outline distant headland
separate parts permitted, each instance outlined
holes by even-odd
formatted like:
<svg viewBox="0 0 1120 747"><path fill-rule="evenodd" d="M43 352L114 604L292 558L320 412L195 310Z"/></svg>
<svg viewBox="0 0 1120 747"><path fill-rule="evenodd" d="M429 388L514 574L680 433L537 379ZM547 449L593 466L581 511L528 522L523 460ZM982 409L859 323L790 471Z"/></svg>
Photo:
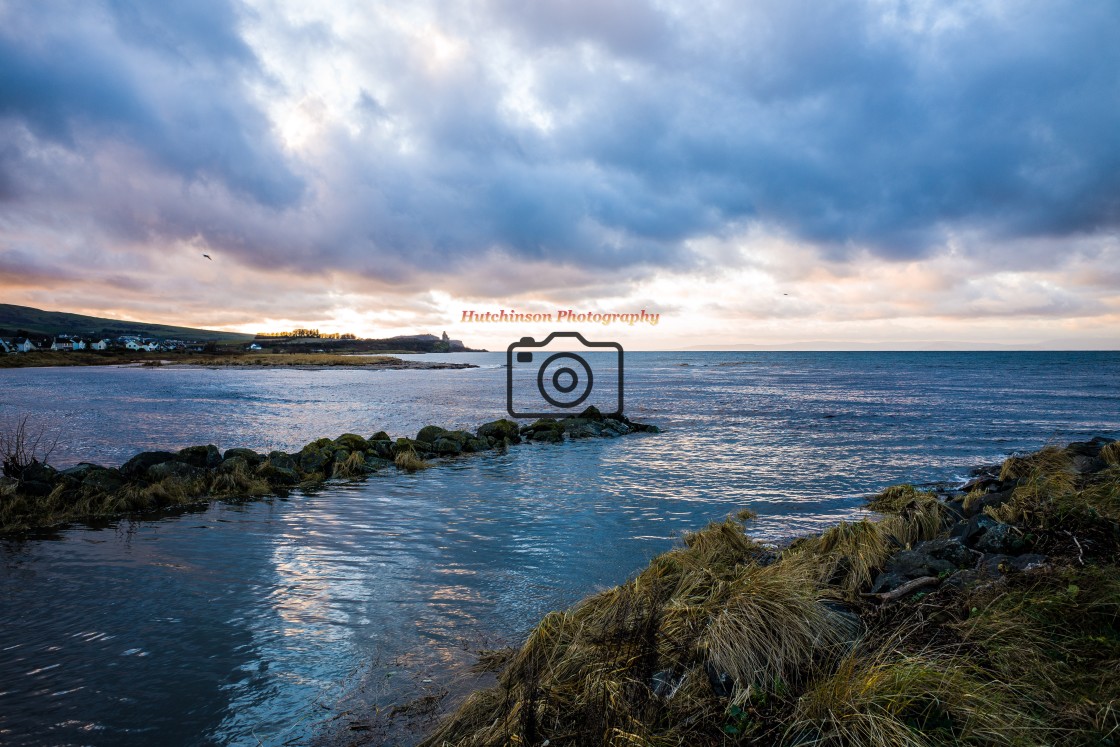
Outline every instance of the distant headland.
<svg viewBox="0 0 1120 747"><path fill-rule="evenodd" d="M360 338L353 334L321 333L316 329L298 329L282 332L263 332L255 335L95 317L0 303L0 368L69 365L105 365L153 361L155 354L170 354L169 362L190 363L189 355L205 355L211 365L217 355L230 361L242 355L269 356L299 355L338 356L366 353L393 354L476 352L461 341L431 334L400 335L388 338Z"/></svg>

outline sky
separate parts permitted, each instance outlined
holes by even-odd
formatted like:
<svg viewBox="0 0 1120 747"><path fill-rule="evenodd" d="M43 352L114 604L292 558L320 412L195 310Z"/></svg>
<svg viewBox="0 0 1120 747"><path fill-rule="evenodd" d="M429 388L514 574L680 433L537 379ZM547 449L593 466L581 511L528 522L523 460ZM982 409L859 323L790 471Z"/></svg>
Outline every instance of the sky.
<svg viewBox="0 0 1120 747"><path fill-rule="evenodd" d="M593 0L346 0L200 0L171 3L128 0L0 0L0 301L54 310L249 332L305 327L375 336L444 331L472 346L500 349L523 335L568 328L639 349L748 345L1000 346L1117 349L1120 335L1120 4L1112 0L1045 1ZM462 312L658 313L658 325L469 323Z"/></svg>

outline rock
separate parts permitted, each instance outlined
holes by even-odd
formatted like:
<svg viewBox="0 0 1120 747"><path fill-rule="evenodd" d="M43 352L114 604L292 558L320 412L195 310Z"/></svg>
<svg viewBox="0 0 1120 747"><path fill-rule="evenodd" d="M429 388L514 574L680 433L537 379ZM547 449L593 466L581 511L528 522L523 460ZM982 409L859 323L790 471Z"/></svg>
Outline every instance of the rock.
<svg viewBox="0 0 1120 747"><path fill-rule="evenodd" d="M301 471L305 473L309 473L322 472L326 466L330 463L333 452L320 449L309 443L300 453L298 464Z"/></svg>
<svg viewBox="0 0 1120 747"><path fill-rule="evenodd" d="M1105 469L1108 465L1102 458L1080 454L1075 454L1070 457L1070 463L1073 470L1078 474L1083 475L1095 473Z"/></svg>
<svg viewBox="0 0 1120 747"><path fill-rule="evenodd" d="M60 471L60 474L77 479L79 482L83 480L92 472L98 470L104 470L105 468L97 464L83 462L77 465Z"/></svg>
<svg viewBox="0 0 1120 747"><path fill-rule="evenodd" d="M961 568L972 565L973 553L957 538L943 538L921 542L914 546L914 550L925 554L933 558L945 561L958 568Z"/></svg>
<svg viewBox="0 0 1120 747"><path fill-rule="evenodd" d="M1098 436L1086 442L1071 442L1066 448L1066 452L1072 457L1081 456L1091 458L1095 458L1099 457L1100 452L1103 447L1113 440Z"/></svg>
<svg viewBox="0 0 1120 747"><path fill-rule="evenodd" d="M235 456L227 456L218 467L217 471L222 474L228 474L240 471L249 471L252 466L243 456L233 455Z"/></svg>
<svg viewBox="0 0 1120 747"><path fill-rule="evenodd" d="M23 468L19 478L21 482L39 482L48 484L52 484L58 477L58 471L49 465L34 459L30 464Z"/></svg>
<svg viewBox="0 0 1120 747"><path fill-rule="evenodd" d="M120 489L125 483L125 479L121 472L115 469L98 468L88 471L82 482L82 490L94 493L111 493Z"/></svg>
<svg viewBox="0 0 1120 747"><path fill-rule="evenodd" d="M577 416L579 419L583 420L602 421L604 417L598 408L593 405L588 407Z"/></svg>
<svg viewBox="0 0 1120 747"><path fill-rule="evenodd" d="M1019 554L1027 550L1027 544L1023 539L1021 533L1013 526L1001 523L997 523L988 528L976 541L975 547L979 552L1001 554Z"/></svg>
<svg viewBox="0 0 1120 747"><path fill-rule="evenodd" d="M662 670L653 674L651 680L651 688L655 696L659 698L666 699L670 698L677 690L683 680L683 674L676 673L671 670Z"/></svg>
<svg viewBox="0 0 1120 747"><path fill-rule="evenodd" d="M471 436L463 445L463 452L479 452L488 450L491 446L487 440Z"/></svg>
<svg viewBox="0 0 1120 747"><path fill-rule="evenodd" d="M462 452L462 447L459 442L451 438L445 437L438 437L432 444L432 448L435 453L442 455L456 455Z"/></svg>
<svg viewBox="0 0 1120 747"><path fill-rule="evenodd" d="M1003 484L996 475L986 474L982 474L966 482L966 483L958 489L966 494L975 490L987 492L993 492L1001 490L1004 488Z"/></svg>
<svg viewBox="0 0 1120 747"><path fill-rule="evenodd" d="M276 485L293 485L299 482L299 476L293 467L280 466L271 460L261 464L257 469L257 475L266 480L271 484Z"/></svg>
<svg viewBox="0 0 1120 747"><path fill-rule="evenodd" d="M508 439L510 443L520 443L519 426L515 421L507 419L502 419L484 424L477 429L477 434L480 439L485 439L490 442L497 444L503 443L503 439Z"/></svg>
<svg viewBox="0 0 1120 747"><path fill-rule="evenodd" d="M227 450L224 454L224 458L228 460L235 457L241 458L251 466L256 466L265 461L266 457L250 449L244 448L234 448Z"/></svg>
<svg viewBox="0 0 1120 747"><path fill-rule="evenodd" d="M18 492L23 495L31 497L44 497L50 495L53 490L53 484L39 480L27 480L21 479L18 486Z"/></svg>
<svg viewBox="0 0 1120 747"><path fill-rule="evenodd" d="M597 420L586 419L582 418L567 418L560 421L562 429L568 434L569 438L576 439L593 437L597 437L601 435L604 426Z"/></svg>
<svg viewBox="0 0 1120 747"><path fill-rule="evenodd" d="M977 514L966 521L959 522L951 529L950 536L959 539L966 547L972 547L989 528L998 524L996 520L985 514Z"/></svg>
<svg viewBox="0 0 1120 747"><path fill-rule="evenodd" d="M610 418L605 420L606 425L606 429L610 429L615 431L620 435L625 435L631 432L632 429L629 424L623 421Z"/></svg>
<svg viewBox="0 0 1120 747"><path fill-rule="evenodd" d="M948 561L930 556L923 552L916 550L905 550L897 553L888 560L884 569L885 573L900 576L908 580L924 576L938 576L943 572L950 572L956 569L956 565Z"/></svg>
<svg viewBox="0 0 1120 747"><path fill-rule="evenodd" d="M371 451L377 458L388 459L393 456L392 441L388 439L371 439L369 442Z"/></svg>
<svg viewBox="0 0 1120 747"><path fill-rule="evenodd" d="M896 573L891 573L883 572L878 575L873 582L871 588L871 593L878 594L888 592L903 585L910 579L903 575Z"/></svg>
<svg viewBox="0 0 1120 747"><path fill-rule="evenodd" d="M732 677L725 672L720 671L713 665L709 662L705 662L705 671L707 675L713 691L717 697L728 697L734 692L734 681Z"/></svg>
<svg viewBox="0 0 1120 747"><path fill-rule="evenodd" d="M143 476L151 466L168 461L176 460L179 455L165 451L149 451L137 454L122 465L120 471L123 475L129 478Z"/></svg>
<svg viewBox="0 0 1120 747"><path fill-rule="evenodd" d="M358 451L363 452L369 450L370 446L367 440L359 435L350 433L345 433L334 440L335 444L352 452Z"/></svg>
<svg viewBox="0 0 1120 747"><path fill-rule="evenodd" d="M529 425L525 426L521 428L521 435L530 441L559 442L563 440L563 427L559 420L547 418L542 418Z"/></svg>
<svg viewBox="0 0 1120 747"><path fill-rule="evenodd" d="M432 444L439 438L448 433L444 428L433 425L429 425L420 429L415 440L425 443Z"/></svg>
<svg viewBox="0 0 1120 747"><path fill-rule="evenodd" d="M193 446L185 448L179 451L177 456L177 460L191 466L203 469L215 469L223 460L220 452L215 445L207 445L205 446Z"/></svg>
<svg viewBox="0 0 1120 747"><path fill-rule="evenodd" d="M365 466L368 471L373 472L393 466L393 462L386 459L374 456L366 457Z"/></svg>
<svg viewBox="0 0 1120 747"><path fill-rule="evenodd" d="M1047 560L1046 556L1038 554L1025 554L1015 557L1004 554L997 553L986 555L978 565L978 571L981 576L995 576L1012 572L1020 572L1044 566Z"/></svg>
<svg viewBox="0 0 1120 747"><path fill-rule="evenodd" d="M268 454L267 463L279 469L289 469L295 471L297 467L297 463L294 457L282 451L273 451Z"/></svg>
<svg viewBox="0 0 1120 747"><path fill-rule="evenodd" d="M1003 505L1012 497L1013 489L1009 489L1000 491L981 494L974 493L964 499L963 510L966 517L971 517L983 513L985 508L990 507L994 508Z"/></svg>
<svg viewBox="0 0 1120 747"><path fill-rule="evenodd" d="M368 440L369 442L386 441L392 442L392 438L384 431L379 431L372 435Z"/></svg>
<svg viewBox="0 0 1120 747"><path fill-rule="evenodd" d="M414 452L419 455L424 455L432 453L430 444L406 438L399 438L392 445L391 450L394 457L401 452L410 451Z"/></svg>
<svg viewBox="0 0 1120 747"><path fill-rule="evenodd" d="M180 461L167 461L153 466L148 469L147 476L151 481L156 482L171 478L183 480L189 480L199 478L207 474L205 469Z"/></svg>

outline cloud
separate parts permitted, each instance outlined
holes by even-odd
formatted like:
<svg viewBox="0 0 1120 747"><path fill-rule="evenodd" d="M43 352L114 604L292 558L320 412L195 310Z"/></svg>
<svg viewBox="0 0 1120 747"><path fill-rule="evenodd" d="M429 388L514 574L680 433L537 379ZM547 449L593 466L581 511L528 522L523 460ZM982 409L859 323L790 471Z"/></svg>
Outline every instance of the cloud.
<svg viewBox="0 0 1120 747"><path fill-rule="evenodd" d="M1107 0L1087 0L1076 9L1051 1L910 3L884 0L824 5L806 0L684 3L490 0L468 7L439 0L364 5L221 0L166 4L104 0L96 3L0 4L0 250L22 278L64 278L76 261L120 287L154 282L160 269L202 247L245 270L315 284L322 297L305 308L327 309L332 286L353 283L371 292L404 294L438 290L460 297L622 298L655 277L720 279L749 268L779 283L814 277L827 286L879 264L946 259L948 270L984 278L1009 268L1051 274L1047 303L1021 305L1010 291L986 304L955 306L970 314L1082 314L1069 297L1091 276L1102 294L1115 293L1114 250L1120 219L1120 114L1118 91L1120 8ZM243 308L266 309L269 302L244 289ZM845 308L870 301L855 294L831 297ZM954 284L929 289L952 299ZM16 286L14 268L0 284Z"/></svg>

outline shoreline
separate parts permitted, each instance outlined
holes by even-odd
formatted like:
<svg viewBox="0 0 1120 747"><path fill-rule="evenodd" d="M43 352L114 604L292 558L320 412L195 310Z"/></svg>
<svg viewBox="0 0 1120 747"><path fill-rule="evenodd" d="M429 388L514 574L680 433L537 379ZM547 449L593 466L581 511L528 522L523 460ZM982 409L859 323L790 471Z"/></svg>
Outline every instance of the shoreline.
<svg viewBox="0 0 1120 747"><path fill-rule="evenodd" d="M482 655L472 671L490 673L496 684L472 691L462 702L431 706L421 745L570 744L823 745L1046 744L1106 744L1120 732L1120 547L1120 441L1099 438L1007 458L1001 465L977 468L972 479L952 490L924 491L907 484L889 487L867 501L876 517L843 523L778 547L749 538L749 510L684 536L683 544L655 558L629 580L544 617L520 647Z"/></svg>
<svg viewBox="0 0 1120 747"><path fill-rule="evenodd" d="M465 363L414 361L377 353L282 353L278 354L241 352L233 354L180 353L173 358L159 357L159 354L116 351L101 352L97 351L38 352L0 355L0 369L53 368L110 366L210 368L242 368L248 370L287 368L294 370L353 369L400 370L440 370L478 368L477 364Z"/></svg>
<svg viewBox="0 0 1120 747"><path fill-rule="evenodd" d="M245 448L218 449L214 444L192 446L176 451L142 451L116 468L85 462L59 470L34 458L34 447L23 423L10 433L0 434L0 451L15 456L0 475L0 537L77 522L100 520L225 500L260 498L271 495L287 495L291 489L315 487L331 479L359 479L389 467L411 472L435 466L431 461L502 449L527 442L554 443L583 438L614 438L635 433L659 433L657 426L633 422L624 416L604 415L591 406L578 415L559 419L543 419L524 425L506 418L483 424L473 432L431 425L423 427L414 438L392 438L383 430L367 438L350 432L335 438L320 438L291 453L277 450L264 454Z"/></svg>

